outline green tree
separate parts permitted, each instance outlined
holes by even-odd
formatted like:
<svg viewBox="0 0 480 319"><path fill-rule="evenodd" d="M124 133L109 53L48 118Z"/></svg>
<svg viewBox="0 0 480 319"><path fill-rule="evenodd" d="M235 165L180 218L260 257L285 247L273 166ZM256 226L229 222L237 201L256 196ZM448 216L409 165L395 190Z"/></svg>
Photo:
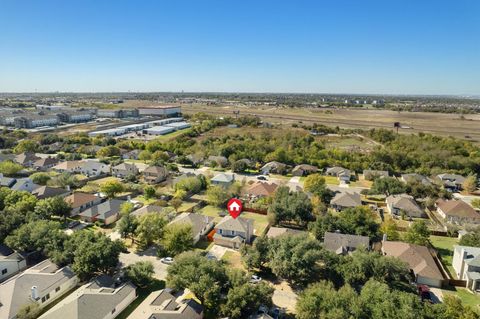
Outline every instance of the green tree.
<svg viewBox="0 0 480 319"><path fill-rule="evenodd" d="M178 211L178 210L181 206L183 202L182 199L174 197L174 198L169 201L170 205L174 208L177 213Z"/></svg>
<svg viewBox="0 0 480 319"><path fill-rule="evenodd" d="M118 147L111 145L100 148L96 153L97 157L102 158L117 156L120 156L121 154L120 150Z"/></svg>
<svg viewBox="0 0 480 319"><path fill-rule="evenodd" d="M430 230L429 230L426 222L422 220L417 220L412 223L410 227L407 231L404 238L406 242L413 244L422 245L427 245L430 234Z"/></svg>
<svg viewBox="0 0 480 319"><path fill-rule="evenodd" d="M49 174L44 172L39 172L35 173L34 172L31 176L30 174L30 179L35 183L41 185L47 185L47 183L51 178Z"/></svg>
<svg viewBox="0 0 480 319"><path fill-rule="evenodd" d="M39 147L39 145L36 141L29 139L25 139L27 140L21 140L13 150L14 153L18 154L22 153L26 152L25 153L29 152L30 153L37 152Z"/></svg>
<svg viewBox="0 0 480 319"><path fill-rule="evenodd" d="M166 219L161 215L157 213L151 213L143 215L139 218L138 225L136 229L136 234L137 240L141 249L145 249L154 243L160 241L163 236L164 228L167 223Z"/></svg>
<svg viewBox="0 0 480 319"><path fill-rule="evenodd" d="M226 203L230 198L231 197L229 192L223 188L219 186L210 186L207 191L206 193L207 197L207 202L211 205L221 208L223 208Z"/></svg>
<svg viewBox="0 0 480 319"><path fill-rule="evenodd" d="M129 214L133 211L135 207L133 203L128 201L123 203L122 204L120 208L120 213L121 215L125 215Z"/></svg>
<svg viewBox="0 0 480 319"><path fill-rule="evenodd" d="M244 283L238 286L234 286L230 289L228 291L226 303L222 305L221 310L222 315L234 319L248 318L251 315L255 314L261 305L268 307L272 306L273 287L263 282L256 284Z"/></svg>
<svg viewBox="0 0 480 319"><path fill-rule="evenodd" d="M16 319L35 319L39 317L42 311L41 310L38 303L34 302L21 306L17 313Z"/></svg>
<svg viewBox="0 0 480 319"><path fill-rule="evenodd" d="M188 224L170 224L165 227L164 236L163 235L162 246L170 256L175 256L185 251L192 249L194 245L193 239L193 235L192 226Z"/></svg>
<svg viewBox="0 0 480 319"><path fill-rule="evenodd" d="M463 190L469 193L473 193L477 188L477 175L468 175L462 185Z"/></svg>
<svg viewBox="0 0 480 319"><path fill-rule="evenodd" d="M477 229L462 236L462 238L460 240L459 245L466 246L476 247L480 247L480 227L477 228Z"/></svg>
<svg viewBox="0 0 480 319"><path fill-rule="evenodd" d="M474 208L480 209L480 199L476 198L474 199L472 199L471 204Z"/></svg>
<svg viewBox="0 0 480 319"><path fill-rule="evenodd" d="M51 179L51 185L63 188L70 187L70 188L77 187L79 184L78 178L74 175L71 174L67 172L64 172Z"/></svg>
<svg viewBox="0 0 480 319"><path fill-rule="evenodd" d="M24 167L21 165L8 160L6 161L1 161L0 164L0 173L6 176L12 176L16 174L21 171Z"/></svg>
<svg viewBox="0 0 480 319"><path fill-rule="evenodd" d="M284 186L279 186L276 191L269 209L270 220L275 224L294 222L300 225L305 225L312 217L312 208L311 201L305 193L301 192L290 192L289 188Z"/></svg>
<svg viewBox="0 0 480 319"><path fill-rule="evenodd" d="M138 221L136 217L129 213L125 213L127 214L123 214L117 224L117 228L122 238L130 238L132 241L133 244L135 241L135 234L137 230L138 226Z"/></svg>
<svg viewBox="0 0 480 319"><path fill-rule="evenodd" d="M156 191L156 189L152 186L145 186L144 191L144 196L146 199L150 199L154 197L155 197Z"/></svg>
<svg viewBox="0 0 480 319"><path fill-rule="evenodd" d="M56 196L37 201L35 208L35 212L36 214L45 218L49 218L51 216L57 216L63 218L65 222L68 216L69 217L71 213L72 209L71 205L65 201L62 197Z"/></svg>
<svg viewBox="0 0 480 319"><path fill-rule="evenodd" d="M111 180L104 183L100 186L100 191L105 194L108 198L114 198L116 194L120 193L124 191L124 185L118 181L114 180Z"/></svg>
<svg viewBox="0 0 480 319"><path fill-rule="evenodd" d="M142 161L146 162L150 160L151 160L152 156L152 155L148 150L144 150L140 152L138 156L138 159Z"/></svg>
<svg viewBox="0 0 480 319"><path fill-rule="evenodd" d="M253 268L263 268L268 261L269 245L269 238L265 236L261 236L256 238L252 246L247 245L243 245L240 250L243 260L243 261L249 270Z"/></svg>
<svg viewBox="0 0 480 319"><path fill-rule="evenodd" d="M153 280L153 276L155 272L152 262L148 261L140 261L128 266L125 272L126 276L136 285L142 288L144 288L151 284Z"/></svg>
<svg viewBox="0 0 480 319"><path fill-rule="evenodd" d="M387 220L383 223L382 224L380 228L381 233L386 234L389 241L396 241L400 240L400 233L398 232L398 228L396 223L392 220L390 219L388 220Z"/></svg>
<svg viewBox="0 0 480 319"><path fill-rule="evenodd" d="M405 184L393 177L383 177L375 179L369 193L374 195L379 194L383 194L387 196L391 195L404 193L406 190Z"/></svg>

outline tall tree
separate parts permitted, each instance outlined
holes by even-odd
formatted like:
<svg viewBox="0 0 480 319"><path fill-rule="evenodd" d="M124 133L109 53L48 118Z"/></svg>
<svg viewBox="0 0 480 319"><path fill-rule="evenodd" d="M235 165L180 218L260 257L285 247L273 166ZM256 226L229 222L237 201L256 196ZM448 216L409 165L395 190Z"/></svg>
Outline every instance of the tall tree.
<svg viewBox="0 0 480 319"><path fill-rule="evenodd" d="M423 245L427 245L430 234L430 230L429 230L426 222L422 220L417 220L412 223L407 231L405 235L405 241L412 244Z"/></svg>
<svg viewBox="0 0 480 319"><path fill-rule="evenodd" d="M149 261L139 261L135 263L126 267L126 276L136 285L142 288L147 287L153 280L153 276L155 273L153 264Z"/></svg>
<svg viewBox="0 0 480 319"><path fill-rule="evenodd" d="M114 198L117 194L122 192L123 190L124 192L124 185L118 181L114 180L113 180L103 183L100 187L100 191L105 194L108 198Z"/></svg>
<svg viewBox="0 0 480 319"><path fill-rule="evenodd" d="M185 251L192 249L194 245L193 239L193 235L192 226L188 224L171 224L166 226L162 242L163 247L170 256L175 256Z"/></svg>

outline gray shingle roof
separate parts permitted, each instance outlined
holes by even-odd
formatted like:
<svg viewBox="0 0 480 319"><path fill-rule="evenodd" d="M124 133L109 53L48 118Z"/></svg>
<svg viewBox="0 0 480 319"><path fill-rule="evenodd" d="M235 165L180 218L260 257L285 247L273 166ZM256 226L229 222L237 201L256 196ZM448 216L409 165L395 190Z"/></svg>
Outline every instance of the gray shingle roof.
<svg viewBox="0 0 480 319"><path fill-rule="evenodd" d="M120 212L121 205L126 201L115 199L110 199L105 202L101 203L90 208L79 214L82 216L91 218L92 217L99 216L96 218L103 220L107 219L107 218Z"/></svg>
<svg viewBox="0 0 480 319"><path fill-rule="evenodd" d="M192 232L194 237L202 233L208 225L212 223L215 218L199 214L191 213L183 213L178 215L175 219L170 222L170 224L187 224L192 226Z"/></svg>
<svg viewBox="0 0 480 319"><path fill-rule="evenodd" d="M324 246L327 250L338 253L343 253L352 250L356 249L362 246L368 249L370 240L368 236L363 236L355 235L336 233L326 232L324 238Z"/></svg>
<svg viewBox="0 0 480 319"><path fill-rule="evenodd" d="M250 229L253 229L253 225L254 221L253 220L248 218L238 217L235 219L230 216L226 216L217 224L216 229L228 230L240 232L246 232Z"/></svg>

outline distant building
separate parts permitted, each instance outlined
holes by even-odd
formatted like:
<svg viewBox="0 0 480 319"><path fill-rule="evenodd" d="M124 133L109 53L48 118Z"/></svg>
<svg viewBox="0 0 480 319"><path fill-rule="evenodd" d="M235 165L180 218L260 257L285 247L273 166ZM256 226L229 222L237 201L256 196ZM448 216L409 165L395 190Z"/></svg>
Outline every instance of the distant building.
<svg viewBox="0 0 480 319"><path fill-rule="evenodd" d="M398 195L391 195L386 198L387 209L391 215L401 216L403 211L408 217L417 218L426 217L425 211L421 208L419 206L416 202L413 197L405 194Z"/></svg>
<svg viewBox="0 0 480 319"><path fill-rule="evenodd" d="M274 161L272 161L267 163L260 169L262 173L263 174L267 175L270 174L283 174L286 172L287 166L286 164Z"/></svg>
<svg viewBox="0 0 480 319"><path fill-rule="evenodd" d="M454 252L452 264L455 271L458 279L467 281L466 288L474 292L480 292L480 247L473 247L454 245Z"/></svg>
<svg viewBox="0 0 480 319"><path fill-rule="evenodd" d="M245 192L246 195L251 198L258 198L271 196L276 190L278 187L278 185L274 183L261 182L259 181L254 183L249 187L247 189Z"/></svg>
<svg viewBox="0 0 480 319"><path fill-rule="evenodd" d="M93 194L80 192L75 192L65 198L65 201L71 205L72 209L71 215L74 216L78 214L91 207L101 203L102 200L103 199Z"/></svg>
<svg viewBox="0 0 480 319"><path fill-rule="evenodd" d="M74 111L72 112L61 112L57 114L57 116L61 122L68 123L74 123L87 122L92 120L93 119L93 115L91 112L87 111Z"/></svg>
<svg viewBox="0 0 480 319"><path fill-rule="evenodd" d="M318 168L315 166L304 164L300 164L302 165L298 165L293 168L292 173L293 176L304 176L318 172Z"/></svg>
<svg viewBox="0 0 480 319"><path fill-rule="evenodd" d="M120 178L124 178L128 176L136 176L139 172L138 168L133 164L124 162L112 167L112 175Z"/></svg>
<svg viewBox="0 0 480 319"><path fill-rule="evenodd" d="M231 185L232 185L235 180L235 175L233 174L224 173L220 173L216 175L211 179L211 183L212 185L221 186L225 188L227 188Z"/></svg>
<svg viewBox="0 0 480 319"><path fill-rule="evenodd" d="M452 192L457 192L461 190L462 190L462 185L465 181L465 177L462 176L457 174L441 174L437 175L437 177L442 183L445 189Z"/></svg>
<svg viewBox="0 0 480 319"><path fill-rule="evenodd" d="M385 177L389 177L389 173L388 171L374 170L364 170L363 173L364 179L367 180L371 181L377 178Z"/></svg>
<svg viewBox="0 0 480 319"><path fill-rule="evenodd" d="M55 126L59 124L59 118L54 114L43 115L37 114L25 114L14 119L14 124L16 128L32 128L48 126Z"/></svg>
<svg viewBox="0 0 480 319"><path fill-rule="evenodd" d="M36 196L38 199L42 199L59 196L60 197L64 197L70 194L70 191L66 189L59 188L47 186L40 186L38 187L32 191L32 195Z"/></svg>
<svg viewBox="0 0 480 319"><path fill-rule="evenodd" d="M41 158L36 155L35 153L31 152L24 152L15 156L14 161L17 163L22 165L23 166L29 167L33 165L33 163L41 159Z"/></svg>
<svg viewBox="0 0 480 319"><path fill-rule="evenodd" d="M145 107L140 107L139 110L139 115L142 116L160 116L167 117L180 116L181 114L181 107L179 106L147 106Z"/></svg>
<svg viewBox="0 0 480 319"><path fill-rule="evenodd" d="M349 184L351 176L351 171L345 168L341 167L331 167L326 169L326 175L331 176L335 176L337 177L339 181L342 181Z"/></svg>
<svg viewBox="0 0 480 319"><path fill-rule="evenodd" d="M150 166L143 171L143 175L144 179L147 183L154 184L162 182L166 180L168 176L168 171L165 167L161 166Z"/></svg>

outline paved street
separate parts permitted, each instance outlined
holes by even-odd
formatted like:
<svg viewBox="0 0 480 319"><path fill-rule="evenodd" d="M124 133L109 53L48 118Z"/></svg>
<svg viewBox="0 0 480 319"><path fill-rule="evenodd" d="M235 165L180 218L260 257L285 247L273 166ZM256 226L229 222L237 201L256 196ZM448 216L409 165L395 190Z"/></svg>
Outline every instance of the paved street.
<svg viewBox="0 0 480 319"><path fill-rule="evenodd" d="M154 267L155 274L154 275L155 278L161 280L165 280L167 275L167 269L168 265L162 263L156 255L156 251L154 249L150 249L140 254L136 253L120 253L120 262L123 267L133 264L139 261L151 261Z"/></svg>
<svg viewBox="0 0 480 319"><path fill-rule="evenodd" d="M290 313L295 313L295 308L298 296L290 287L287 282L283 281L278 284L273 285L274 289L275 289L273 295L272 300L274 304L278 307L283 309Z"/></svg>

